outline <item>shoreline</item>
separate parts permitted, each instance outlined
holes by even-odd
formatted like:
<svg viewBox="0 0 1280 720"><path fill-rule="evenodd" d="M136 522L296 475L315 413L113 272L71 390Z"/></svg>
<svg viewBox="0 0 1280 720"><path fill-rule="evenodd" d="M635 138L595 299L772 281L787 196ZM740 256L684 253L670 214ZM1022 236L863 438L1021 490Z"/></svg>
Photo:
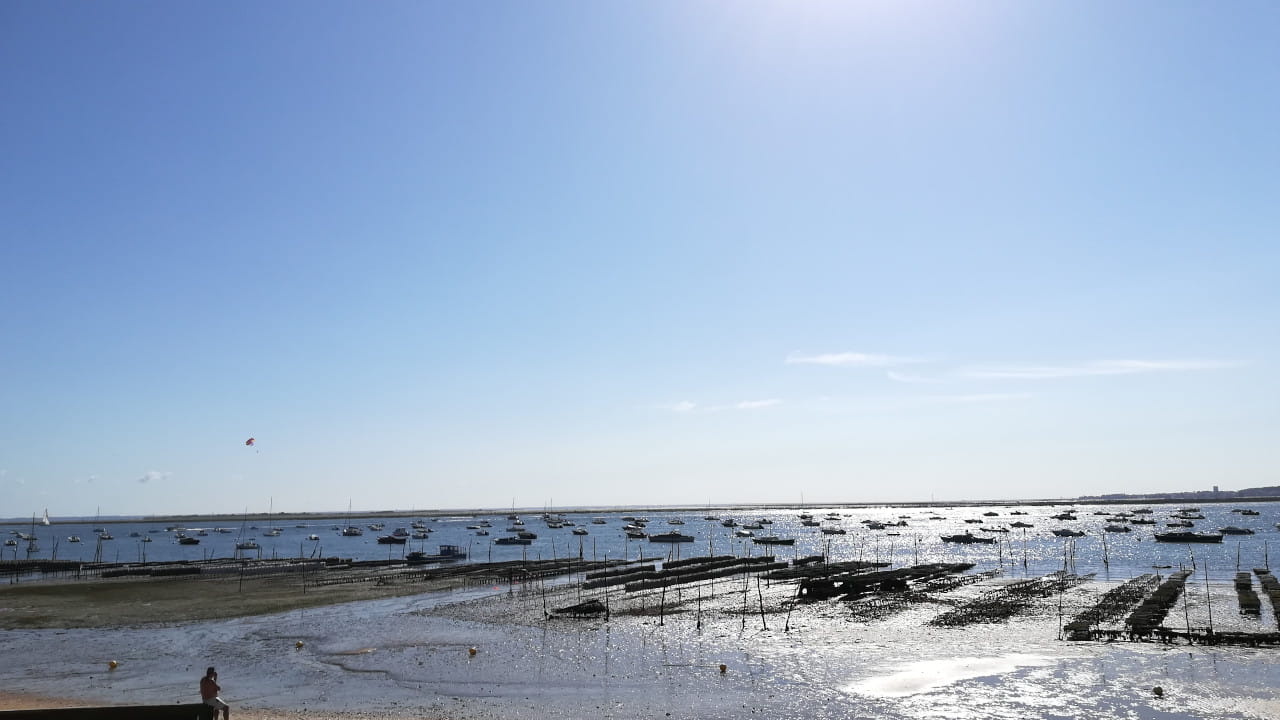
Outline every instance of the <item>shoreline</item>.
<svg viewBox="0 0 1280 720"><path fill-rule="evenodd" d="M50 517L50 526L96 523L107 525L135 523L192 522L224 524L346 518L357 520L384 518L432 518L502 516L513 512L520 515L540 515L544 513L586 515L597 513L633 512L638 513L720 513L768 509L789 510L847 510L879 508L928 509L932 508L1021 506L1050 507L1061 505L1084 506L1222 504L1248 504L1280 501L1279 497L1217 498L1131 498L1069 498L1020 500L1012 499L947 501L883 502L734 503L715 505L669 505L571 506L550 510L543 508L473 508L302 512L198 514L174 514L100 517ZM0 526L26 527L32 523L31 518L0 518Z"/></svg>

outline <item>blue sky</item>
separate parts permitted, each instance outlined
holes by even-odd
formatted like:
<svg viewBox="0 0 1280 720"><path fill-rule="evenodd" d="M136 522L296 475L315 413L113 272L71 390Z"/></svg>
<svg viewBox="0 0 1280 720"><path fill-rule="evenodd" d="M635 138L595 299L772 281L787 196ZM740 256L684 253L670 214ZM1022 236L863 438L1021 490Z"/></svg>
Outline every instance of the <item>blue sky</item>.
<svg viewBox="0 0 1280 720"><path fill-rule="evenodd" d="M617 504L1030 498L1280 484L1280 396L1276 383L1280 197L1280 10L1272 3L671 2L631 3L113 3L11 2L0 6L0 341L0 516L266 511Z"/></svg>

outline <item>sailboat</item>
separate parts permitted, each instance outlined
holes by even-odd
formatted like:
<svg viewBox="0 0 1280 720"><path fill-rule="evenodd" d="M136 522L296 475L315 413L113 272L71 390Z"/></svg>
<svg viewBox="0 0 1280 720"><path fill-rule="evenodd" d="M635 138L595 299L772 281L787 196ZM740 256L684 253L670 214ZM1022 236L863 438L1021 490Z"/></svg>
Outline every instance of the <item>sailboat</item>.
<svg viewBox="0 0 1280 720"><path fill-rule="evenodd" d="M272 537L279 537L282 533L284 529L277 527L270 527L264 534L265 536ZM273 496L269 497L269 505L268 520L270 520L274 517Z"/></svg>
<svg viewBox="0 0 1280 720"><path fill-rule="evenodd" d="M26 550L28 557L33 554L39 551L38 543L34 532L36 521L36 517L33 513L31 531L28 537L28 544Z"/></svg>
<svg viewBox="0 0 1280 720"><path fill-rule="evenodd" d="M350 524L351 501L349 499L349 504L346 522L346 527L341 531L341 535L350 537L363 535L363 530L356 526Z"/></svg>
<svg viewBox="0 0 1280 720"><path fill-rule="evenodd" d="M42 520L42 525L47 526L51 525L50 521L47 508L45 507Z"/></svg>
<svg viewBox="0 0 1280 720"><path fill-rule="evenodd" d="M247 506L246 508L244 518L242 521L242 526L235 546L237 550L256 550L261 549L259 545L253 538L243 539L244 530L247 523Z"/></svg>

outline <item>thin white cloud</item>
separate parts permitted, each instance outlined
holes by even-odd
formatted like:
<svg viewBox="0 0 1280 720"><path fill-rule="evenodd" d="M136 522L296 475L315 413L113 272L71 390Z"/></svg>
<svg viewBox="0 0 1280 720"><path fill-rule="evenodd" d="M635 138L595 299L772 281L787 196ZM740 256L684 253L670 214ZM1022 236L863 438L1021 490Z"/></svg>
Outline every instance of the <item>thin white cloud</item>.
<svg viewBox="0 0 1280 720"><path fill-rule="evenodd" d="M746 411L764 409L782 404L783 400L775 398L757 400L747 400L731 404L719 405L700 405L691 401L684 401L656 406L660 409L676 413L685 414L697 413L704 414L726 411Z"/></svg>
<svg viewBox="0 0 1280 720"><path fill-rule="evenodd" d="M888 367L919 362L913 358L880 354L853 352L827 353L809 355L793 352L785 360L786 364L807 364L840 367Z"/></svg>
<svg viewBox="0 0 1280 720"><path fill-rule="evenodd" d="M1091 362L1073 365L1030 365L1020 364L976 366L961 369L956 373L962 377L972 379L1012 379L1033 380L1140 374L1218 369L1235 366L1236 363L1196 360L1150 361L1142 360L1115 360Z"/></svg>
<svg viewBox="0 0 1280 720"><path fill-rule="evenodd" d="M912 384L936 384L946 382L938 378L922 376L904 373L894 370L890 370L885 372L888 379L901 383Z"/></svg>
<svg viewBox="0 0 1280 720"><path fill-rule="evenodd" d="M680 401L675 403L661 404L655 406L659 409L679 413L691 413L698 409L697 404L690 401Z"/></svg>
<svg viewBox="0 0 1280 720"><path fill-rule="evenodd" d="M782 400L774 398L772 399L745 401L736 404L735 409L740 410L753 410L773 407L781 404Z"/></svg>
<svg viewBox="0 0 1280 720"><path fill-rule="evenodd" d="M156 471L148 471L138 478L138 483L143 483L156 482L166 480L171 477L172 473Z"/></svg>
<svg viewBox="0 0 1280 720"><path fill-rule="evenodd" d="M1030 400L1034 395L1030 393L986 393L984 394L965 394L928 396L924 399L930 402L944 404L970 404L1015 401Z"/></svg>

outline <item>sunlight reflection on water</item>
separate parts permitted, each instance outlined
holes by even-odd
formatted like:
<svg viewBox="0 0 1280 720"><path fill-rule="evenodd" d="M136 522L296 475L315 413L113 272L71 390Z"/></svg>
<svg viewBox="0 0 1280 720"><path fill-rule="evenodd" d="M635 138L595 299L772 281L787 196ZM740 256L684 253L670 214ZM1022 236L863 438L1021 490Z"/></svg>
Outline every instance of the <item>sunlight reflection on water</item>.
<svg viewBox="0 0 1280 720"><path fill-rule="evenodd" d="M929 660L913 663L891 674L864 679L847 687L846 691L870 696L889 697L902 697L927 692L968 679L1005 674L1021 667L1049 665L1055 663L1054 659L1044 656L1012 654L1000 657L979 658L973 657Z"/></svg>

